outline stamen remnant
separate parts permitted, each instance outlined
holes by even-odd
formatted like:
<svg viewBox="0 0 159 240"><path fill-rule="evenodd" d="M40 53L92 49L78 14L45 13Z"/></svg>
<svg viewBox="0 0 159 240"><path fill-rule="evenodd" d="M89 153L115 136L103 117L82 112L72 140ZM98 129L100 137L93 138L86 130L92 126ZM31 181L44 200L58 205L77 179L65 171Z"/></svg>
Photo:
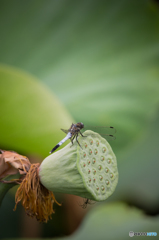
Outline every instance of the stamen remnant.
<svg viewBox="0 0 159 240"><path fill-rule="evenodd" d="M25 208L25 211L27 215L33 218L34 216L38 221L43 222L47 222L51 217L52 213L54 213L53 207L53 203L55 202L60 206L62 205L61 204L57 202L53 193L44 187L41 183L39 178L38 171L40 164L38 163L36 164L31 164L31 166L25 177L22 181L16 193L15 198L15 202L16 202L14 210L15 212L18 203L21 201L22 206Z"/></svg>

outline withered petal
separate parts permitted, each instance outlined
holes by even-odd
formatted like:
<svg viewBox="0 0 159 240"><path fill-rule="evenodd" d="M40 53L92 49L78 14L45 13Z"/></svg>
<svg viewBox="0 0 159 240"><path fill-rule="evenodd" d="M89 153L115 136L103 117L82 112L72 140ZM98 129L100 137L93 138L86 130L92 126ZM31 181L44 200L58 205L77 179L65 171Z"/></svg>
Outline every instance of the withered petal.
<svg viewBox="0 0 159 240"><path fill-rule="evenodd" d="M27 173L29 169L31 165L31 164L28 158L19 154L15 152L11 151L0 150L1 151L0 158L0 179L1 179L9 175L13 175L18 173L18 172L22 175Z"/></svg>

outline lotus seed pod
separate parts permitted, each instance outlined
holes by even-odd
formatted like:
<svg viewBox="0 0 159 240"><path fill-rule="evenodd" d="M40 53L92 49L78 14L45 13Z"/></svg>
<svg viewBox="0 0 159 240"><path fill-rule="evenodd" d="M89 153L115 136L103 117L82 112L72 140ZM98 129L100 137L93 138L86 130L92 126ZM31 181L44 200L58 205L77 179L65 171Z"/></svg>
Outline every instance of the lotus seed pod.
<svg viewBox="0 0 159 240"><path fill-rule="evenodd" d="M97 133L88 130L82 134L87 137L78 136L78 140L81 146L81 148L75 140L74 141L73 145L70 143L62 149L45 158L40 167L39 172L40 180L43 185L48 189L54 192L58 192L76 195L93 200L98 201L102 201L108 198L114 191L116 187L118 180L118 173L116 157L111 148L108 142Z"/></svg>

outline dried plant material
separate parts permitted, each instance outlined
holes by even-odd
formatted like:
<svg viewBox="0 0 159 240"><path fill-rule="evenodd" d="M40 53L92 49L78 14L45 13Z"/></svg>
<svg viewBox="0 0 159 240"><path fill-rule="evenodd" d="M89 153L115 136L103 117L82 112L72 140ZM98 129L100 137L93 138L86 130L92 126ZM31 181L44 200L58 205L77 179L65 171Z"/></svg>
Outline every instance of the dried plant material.
<svg viewBox="0 0 159 240"><path fill-rule="evenodd" d="M16 210L17 204L21 201L22 204L25 209L27 215L33 218L34 216L38 221L43 222L47 222L51 217L52 213L54 213L53 207L53 203L56 202L60 207L61 205L56 200L54 194L43 186L40 182L39 176L38 173L40 164L36 164L32 164L28 172L19 187L16 193L15 200L16 204L14 210Z"/></svg>
<svg viewBox="0 0 159 240"><path fill-rule="evenodd" d="M15 200L16 204L14 210L16 210L17 204L21 201L22 205L25 209L27 215L33 218L34 217L41 222L47 222L51 217L52 213L54 213L53 207L53 203L56 202L59 206L62 205L57 202L53 193L47 189L40 183L39 174L39 169L40 163L35 164L31 164L28 158L19 154L15 152L11 151L0 150L1 154L0 155L0 182L7 183L15 183L20 185L16 193ZM11 181L1 180L5 177L9 175L13 175L19 173L20 175L20 179L12 179Z"/></svg>
<svg viewBox="0 0 159 240"><path fill-rule="evenodd" d="M1 154L0 155L0 180L5 177L9 175L13 175L19 173L22 175L25 175L29 169L31 165L31 164L28 158L19 154L15 152L11 151L0 150ZM4 180L3 182L5 182Z"/></svg>

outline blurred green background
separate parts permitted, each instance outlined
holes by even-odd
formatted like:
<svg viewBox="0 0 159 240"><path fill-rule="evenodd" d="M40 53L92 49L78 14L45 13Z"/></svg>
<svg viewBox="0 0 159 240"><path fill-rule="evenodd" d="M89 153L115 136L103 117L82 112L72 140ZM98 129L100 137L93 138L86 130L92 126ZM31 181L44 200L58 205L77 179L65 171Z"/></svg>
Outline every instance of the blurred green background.
<svg viewBox="0 0 159 240"><path fill-rule="evenodd" d="M159 76L159 6L157 1L143 0L102 1L88 0L75 1L71 0L13 0L0 0L0 107L1 111L0 124L0 149L11 149L29 157L33 162L40 161L47 156L52 147L64 136L60 128L68 128L72 122L82 122L87 125L104 126L112 125L117 129L116 140L110 143L117 157L119 172L119 182L115 192L106 202L89 206L85 211L78 204L83 200L73 196L56 194L57 200L63 202L63 207L55 206L56 213L48 224L40 224L26 216L20 205L17 211L13 213L14 203L14 190L6 195L0 210L0 238L22 238L32 237L36 238L59 237L70 239L129 239L129 231L143 232L159 231L159 193L158 189L159 177L158 171L159 167Z"/></svg>

